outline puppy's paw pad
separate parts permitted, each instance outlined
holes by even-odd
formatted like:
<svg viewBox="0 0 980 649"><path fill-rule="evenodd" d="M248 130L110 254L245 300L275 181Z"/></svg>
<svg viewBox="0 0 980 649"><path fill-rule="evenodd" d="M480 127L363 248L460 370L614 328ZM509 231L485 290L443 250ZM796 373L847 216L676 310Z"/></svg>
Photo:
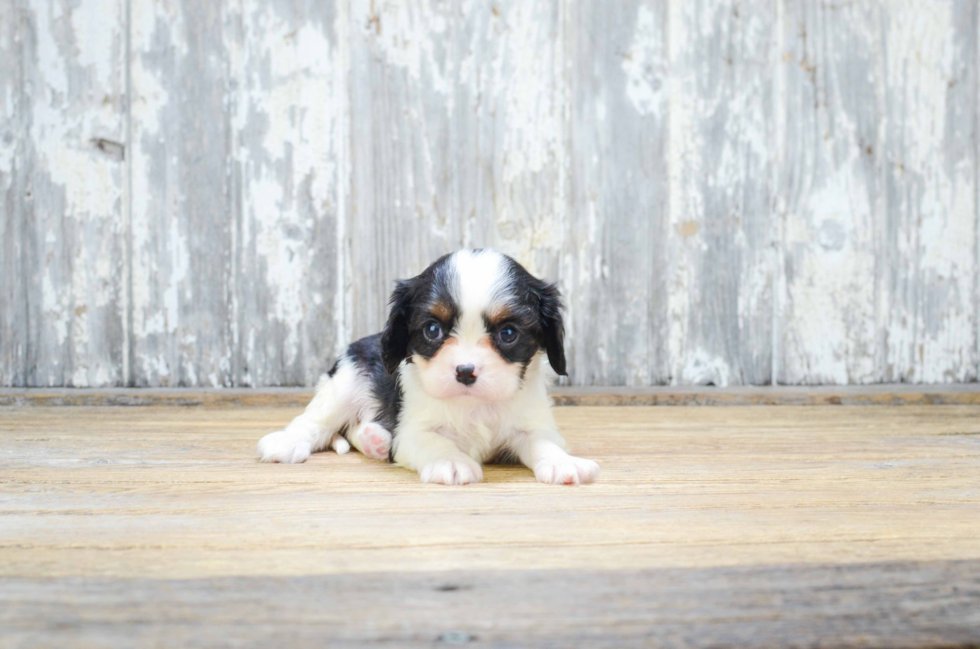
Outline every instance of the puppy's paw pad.
<svg viewBox="0 0 980 649"><path fill-rule="evenodd" d="M593 483L599 476L599 465L593 461L570 456L562 459L540 461L535 466L534 471L536 479L540 482L550 484L561 484L572 485Z"/></svg>
<svg viewBox="0 0 980 649"><path fill-rule="evenodd" d="M309 441L283 430L268 434L261 439L258 444L258 455L260 460L264 462L297 463L304 462L310 455L312 450Z"/></svg>
<svg viewBox="0 0 980 649"><path fill-rule="evenodd" d="M448 485L461 485L479 482L483 479L482 467L474 461L468 458L435 461L424 466L420 473L421 482Z"/></svg>
<svg viewBox="0 0 980 649"><path fill-rule="evenodd" d="M382 460L388 460L390 451L392 439L391 433L379 425L375 424L365 424L358 429L357 434L360 442L361 450L364 455L373 459Z"/></svg>

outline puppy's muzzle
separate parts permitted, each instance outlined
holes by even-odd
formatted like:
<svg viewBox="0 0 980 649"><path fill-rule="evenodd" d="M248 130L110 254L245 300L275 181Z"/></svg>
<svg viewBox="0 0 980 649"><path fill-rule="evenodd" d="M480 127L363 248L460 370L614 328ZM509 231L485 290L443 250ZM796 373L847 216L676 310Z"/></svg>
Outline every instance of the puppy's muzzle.
<svg viewBox="0 0 980 649"><path fill-rule="evenodd" d="M474 373L475 369L474 365L460 365L456 367L456 380L461 383L467 386L471 385L476 382L477 377Z"/></svg>

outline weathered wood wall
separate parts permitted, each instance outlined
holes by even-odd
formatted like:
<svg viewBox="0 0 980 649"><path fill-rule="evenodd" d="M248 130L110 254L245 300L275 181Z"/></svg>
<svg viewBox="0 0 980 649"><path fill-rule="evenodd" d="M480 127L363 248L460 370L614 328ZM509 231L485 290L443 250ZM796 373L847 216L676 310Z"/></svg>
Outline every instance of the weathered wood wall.
<svg viewBox="0 0 980 649"><path fill-rule="evenodd" d="M560 283L567 297L571 383L596 385L933 382L976 381L980 362L978 229L978 4L976 0L885 0L844 3L819 0L221 0L0 0L0 386L109 386L310 385L347 341L379 329L392 280L416 273L439 254L463 246L495 246Z"/></svg>

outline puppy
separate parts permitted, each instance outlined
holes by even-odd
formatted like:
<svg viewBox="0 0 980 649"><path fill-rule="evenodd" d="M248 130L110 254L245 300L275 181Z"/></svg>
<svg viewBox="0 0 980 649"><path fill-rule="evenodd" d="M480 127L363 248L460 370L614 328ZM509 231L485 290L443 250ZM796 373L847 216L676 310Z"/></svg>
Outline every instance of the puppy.
<svg viewBox="0 0 980 649"><path fill-rule="evenodd" d="M391 461L417 472L422 482L455 485L479 482L483 476L481 465L489 461L518 461L532 469L538 481L553 484L592 483L600 472L597 463L569 455L552 413L547 387L553 371L565 375L562 305L557 287L532 277L516 260L492 250L462 250L442 257L413 279L398 282L390 301L390 313L383 333L355 341L320 382L310 406L283 430L265 435L258 444L259 459L268 462L303 462L312 453L330 447L342 455L352 446L368 457Z"/></svg>

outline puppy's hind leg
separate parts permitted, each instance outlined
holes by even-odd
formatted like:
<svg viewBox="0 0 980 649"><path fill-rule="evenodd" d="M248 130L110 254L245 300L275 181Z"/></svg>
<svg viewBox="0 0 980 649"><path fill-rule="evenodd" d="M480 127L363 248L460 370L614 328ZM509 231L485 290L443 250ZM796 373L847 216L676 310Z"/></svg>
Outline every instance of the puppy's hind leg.
<svg viewBox="0 0 980 649"><path fill-rule="evenodd" d="M315 396L304 412L293 420L285 429L265 435L258 443L258 457L264 462L300 463L306 460L312 453L323 450L330 446L340 454L349 451L349 445L340 434L340 430L357 415L351 399L357 377L357 370L348 359L342 359L332 377L323 377L318 385Z"/></svg>
<svg viewBox="0 0 980 649"><path fill-rule="evenodd" d="M378 423L371 421L364 421L347 433L347 441L364 455L377 460L388 460L392 441L392 436L390 432Z"/></svg>

